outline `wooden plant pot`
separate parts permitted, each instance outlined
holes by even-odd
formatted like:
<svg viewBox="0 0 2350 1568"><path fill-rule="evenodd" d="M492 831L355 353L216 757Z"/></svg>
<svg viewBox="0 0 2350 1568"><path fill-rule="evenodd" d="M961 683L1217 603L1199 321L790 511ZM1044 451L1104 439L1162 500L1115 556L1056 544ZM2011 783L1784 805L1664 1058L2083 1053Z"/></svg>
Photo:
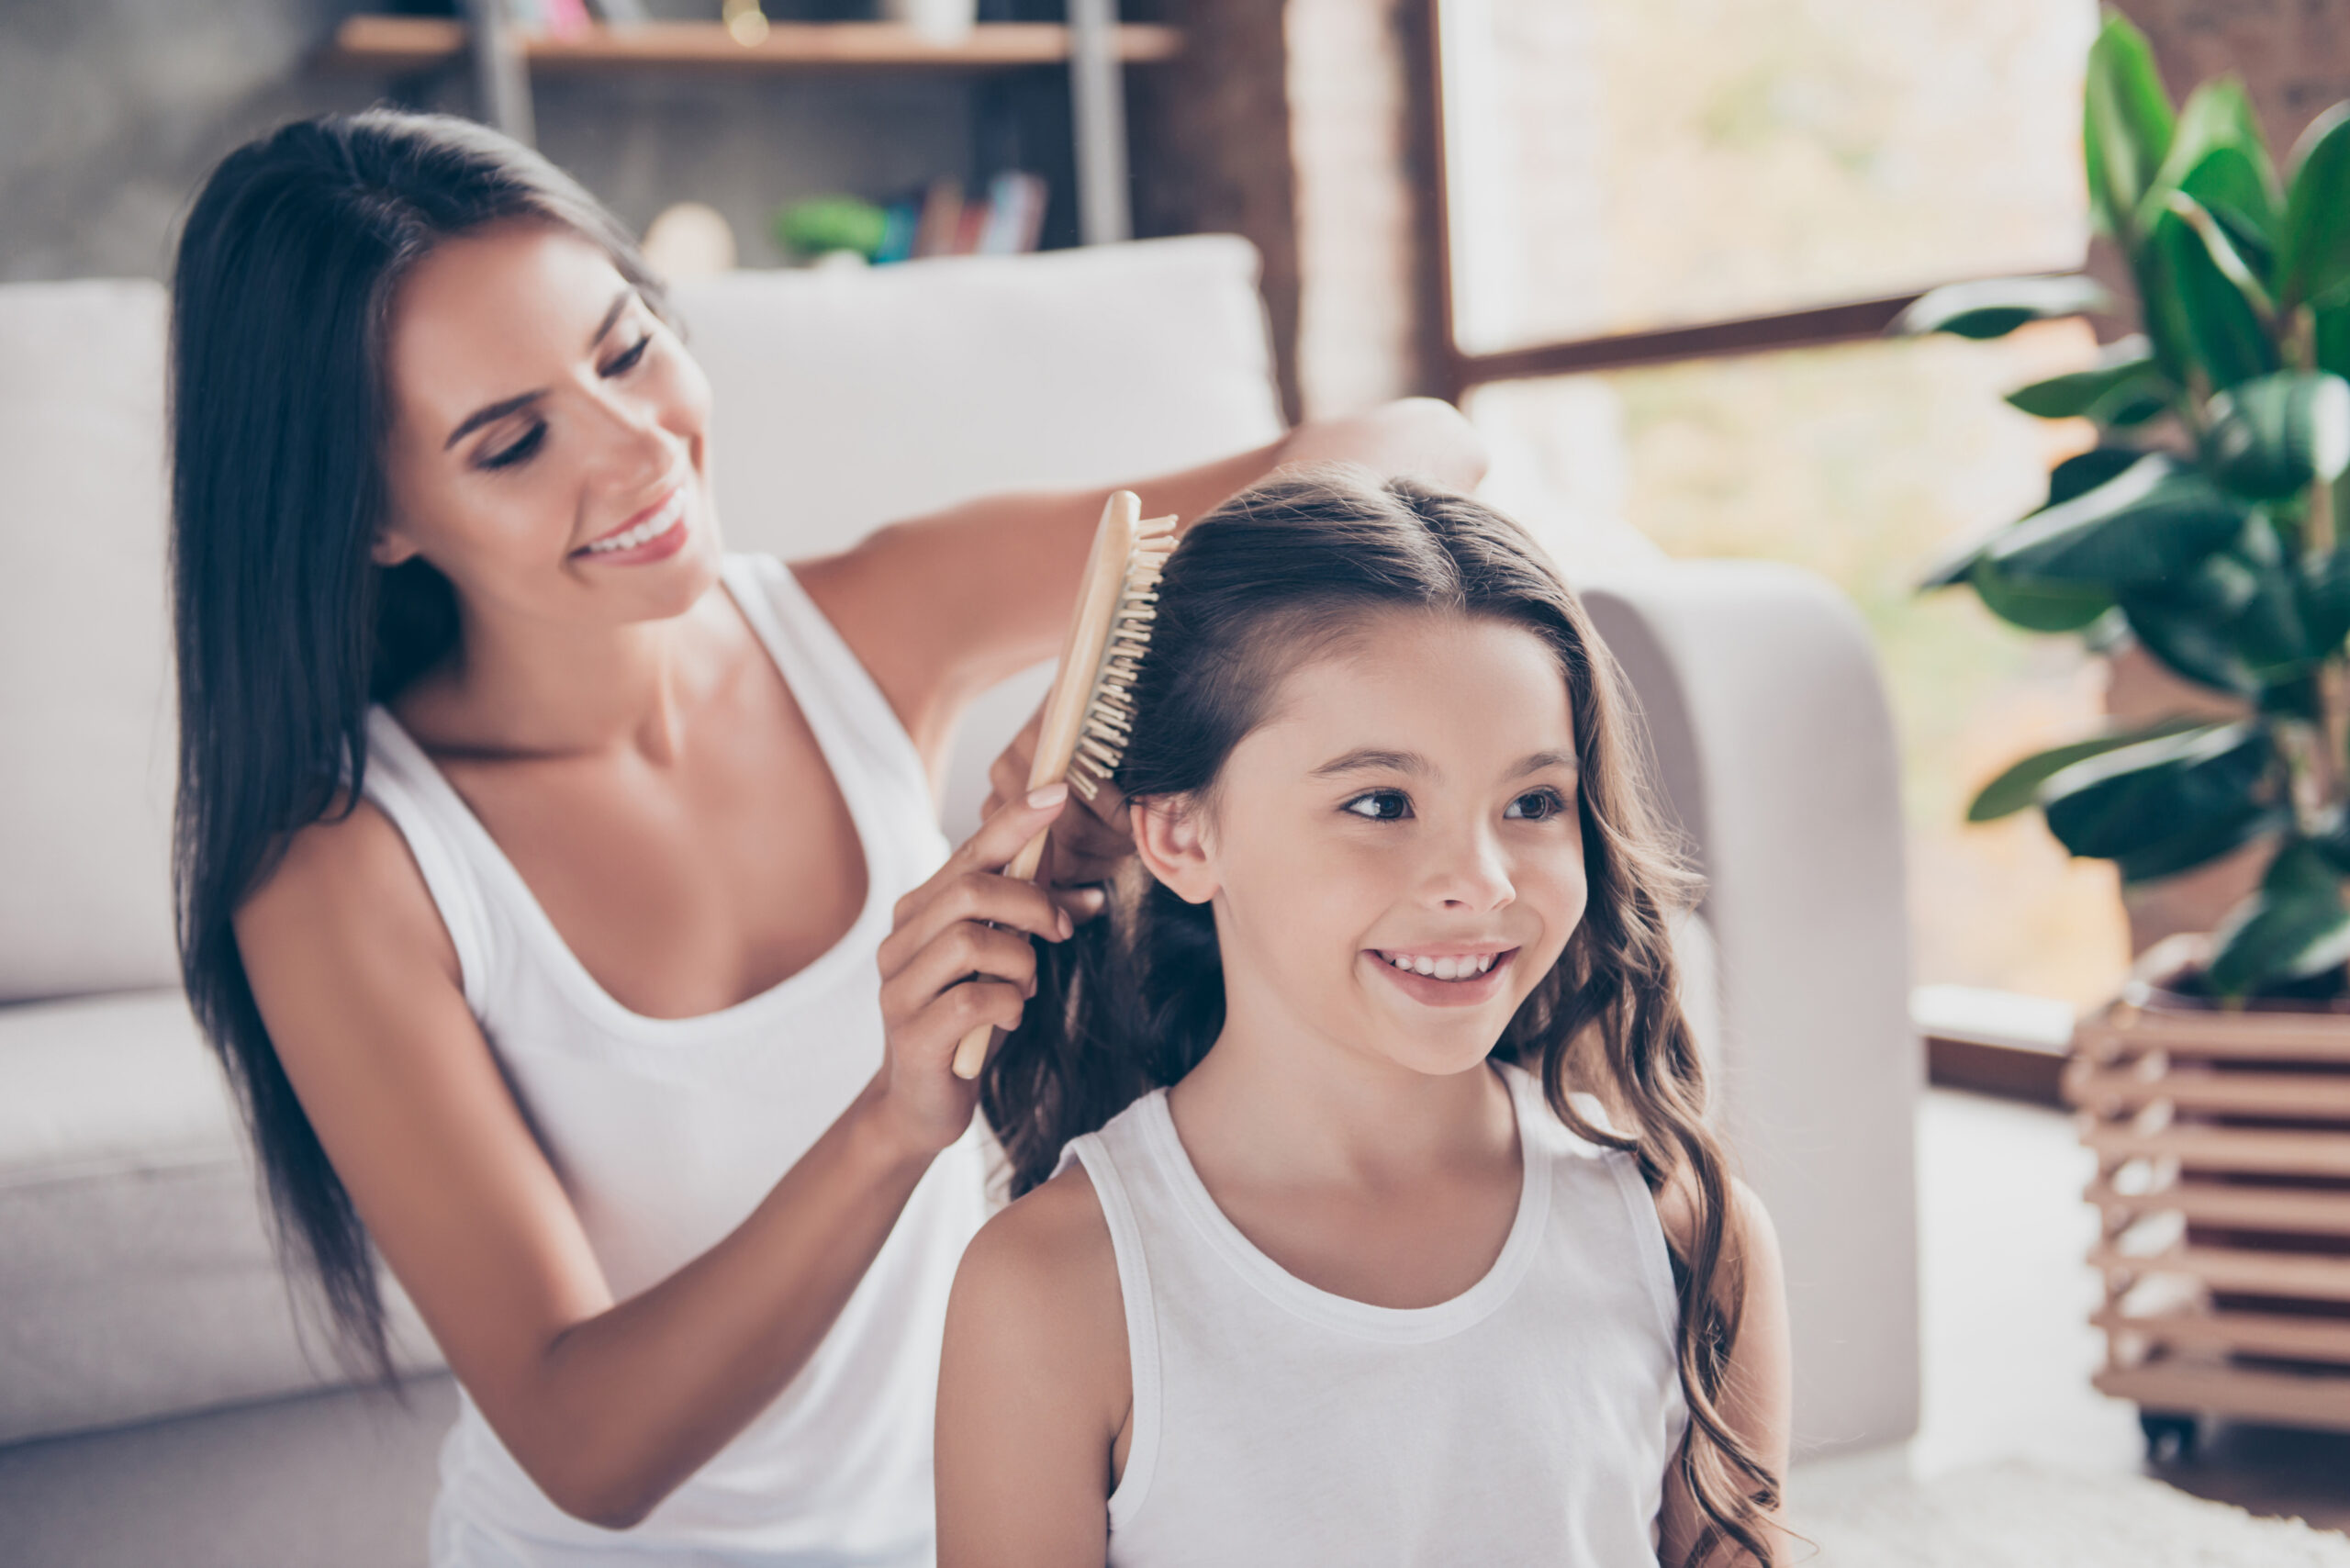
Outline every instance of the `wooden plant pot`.
<svg viewBox="0 0 2350 1568"><path fill-rule="evenodd" d="M2092 1381L2102 1392L2137 1403L2153 1457L2190 1451L2202 1414L2291 1426L2350 1431L2350 1014L2301 1011L2223 1011L2149 1004L2155 993L2143 983L2077 1026L2063 1085L2098 1168L2085 1196L2101 1214L2100 1236L2088 1259L2104 1278L2104 1299L2093 1320L2107 1334L2107 1361Z"/></svg>

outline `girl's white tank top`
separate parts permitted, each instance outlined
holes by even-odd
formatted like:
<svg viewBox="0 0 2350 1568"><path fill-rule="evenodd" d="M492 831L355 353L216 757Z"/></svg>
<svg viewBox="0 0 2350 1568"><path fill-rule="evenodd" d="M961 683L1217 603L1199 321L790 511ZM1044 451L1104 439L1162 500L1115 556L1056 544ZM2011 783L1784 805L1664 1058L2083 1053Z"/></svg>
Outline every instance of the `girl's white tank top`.
<svg viewBox="0 0 2350 1568"><path fill-rule="evenodd" d="M1133 1427L1127 1463L1108 1502L1110 1568L1541 1564L1548 1568L1620 1568L1654 1562L1662 1484L1686 1424L1674 1353L1676 1300L1658 1213L1630 1156L1577 1139L1554 1117L1529 1075L1507 1067L1525 1172L1515 1222L1491 1271L1461 1295L1428 1308L1388 1309L1326 1293L1299 1281L1254 1247L1214 1204L1182 1148L1161 1090L1069 1147L1090 1176L1113 1240L1131 1352Z"/></svg>
<svg viewBox="0 0 2350 1568"><path fill-rule="evenodd" d="M603 990L571 952L510 862L432 762L384 709L373 711L364 791L403 833L453 942L468 1003L575 1207L615 1297L625 1299L658 1282L735 1228L860 1091L883 1060L876 953L897 898L933 873L946 854L923 761L876 684L787 568L769 557L730 556L722 580L789 684L844 795L867 858L867 899L851 929L826 953L770 990L720 1013L668 1021L632 1013ZM610 1532L563 1514L531 1481L467 1397L443 1450L431 1547L435 1568L609 1568L617 1562L914 1567L934 1562L933 1411L946 1300L961 1250L985 1216L981 1149L974 1135L945 1152L918 1185L886 1245L810 1361L772 1406L631 1531Z"/></svg>

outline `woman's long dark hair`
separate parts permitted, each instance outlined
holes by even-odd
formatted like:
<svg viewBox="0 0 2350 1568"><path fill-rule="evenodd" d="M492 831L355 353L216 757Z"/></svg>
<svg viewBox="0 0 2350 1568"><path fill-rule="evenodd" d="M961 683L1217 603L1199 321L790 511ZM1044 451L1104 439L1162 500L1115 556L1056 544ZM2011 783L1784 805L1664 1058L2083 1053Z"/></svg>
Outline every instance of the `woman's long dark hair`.
<svg viewBox="0 0 2350 1568"><path fill-rule="evenodd" d="M535 221L564 227L599 245L657 310L661 296L624 230L577 185L535 153L476 124L451 118L377 111L290 124L232 152L213 173L190 212L176 257L172 311L173 570L180 723L173 872L183 980L198 1022L227 1068L258 1148L285 1255L313 1266L344 1351L386 1380L393 1372L373 1249L287 1079L254 1002L230 923L235 910L271 871L293 833L355 804L367 761L365 711L444 656L457 638L456 601L446 578L420 560L386 571L371 559L386 503L381 453L389 413L384 371L387 317L400 280L439 242L501 221Z"/></svg>
<svg viewBox="0 0 2350 1568"><path fill-rule="evenodd" d="M1677 1464L1706 1524L1688 1561L1703 1564L1718 1548L1768 1562L1762 1514L1777 1503L1778 1479L1722 1417L1723 1384L1739 1327L1740 1262L1727 1249L1732 1196L1723 1149L1707 1125L1701 1057L1678 1000L1668 917L1694 902L1697 887L1655 813L1625 725L1618 672L1581 607L1517 525L1474 500L1399 481L1375 486L1338 475L1277 480L1237 497L1193 526L1167 565L1149 651L1134 690L1134 734L1115 780L1130 799L1203 799L1285 674L1376 615L1402 611L1464 615L1519 625L1543 640L1559 662L1572 710L1589 902L1565 952L1513 1017L1494 1052L1539 1074L1552 1111L1581 1137L1633 1154L1651 1191L1674 1190L1694 1218L1673 1260L1680 1308L1676 1352L1692 1425ZM1046 1179L1068 1139L1095 1128L1150 1088L1175 1083L1204 1057L1223 1027L1225 997L1213 914L1148 879L1129 878L1113 897L1111 915L1041 953L1037 996L985 1070L982 1103L1011 1159L1015 1194ZM1593 1092L1625 1130L1596 1126L1568 1099L1571 1089Z"/></svg>

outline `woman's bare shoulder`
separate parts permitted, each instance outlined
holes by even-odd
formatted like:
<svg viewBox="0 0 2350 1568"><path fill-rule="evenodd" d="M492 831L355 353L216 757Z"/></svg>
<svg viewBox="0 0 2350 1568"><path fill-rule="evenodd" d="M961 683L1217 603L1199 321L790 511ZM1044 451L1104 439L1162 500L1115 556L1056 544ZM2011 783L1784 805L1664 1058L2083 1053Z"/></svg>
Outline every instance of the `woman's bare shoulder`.
<svg viewBox="0 0 2350 1568"><path fill-rule="evenodd" d="M234 915L239 942L249 969L280 953L309 962L330 961L337 953L368 951L380 958L426 961L453 980L459 971L455 951L403 834L378 806L364 799L352 805L340 801L325 816L296 831Z"/></svg>

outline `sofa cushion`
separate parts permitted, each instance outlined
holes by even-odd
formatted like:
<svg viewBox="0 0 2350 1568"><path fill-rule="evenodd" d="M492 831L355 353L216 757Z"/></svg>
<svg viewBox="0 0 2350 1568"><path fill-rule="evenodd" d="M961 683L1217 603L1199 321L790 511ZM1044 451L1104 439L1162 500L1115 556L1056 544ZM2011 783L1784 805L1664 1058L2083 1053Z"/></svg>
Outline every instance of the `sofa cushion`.
<svg viewBox="0 0 2350 1568"><path fill-rule="evenodd" d="M680 286L677 301L694 353L714 386L714 487L729 544L791 558L843 550L878 524L990 492L1135 480L1262 445L1283 432L1253 246L1232 236L1196 236L1010 258L954 258L879 268L732 273ZM989 763L1043 697L1049 665L1007 681L977 700L963 724L942 790L942 824L957 842L977 827Z"/></svg>
<svg viewBox="0 0 2350 1568"><path fill-rule="evenodd" d="M1181 468L1272 441L1282 432L1253 248L1237 237L1200 236L1008 258L950 258L887 267L729 273L680 285L676 300L693 352L713 383L715 491L729 544L796 558L842 550L877 525L979 495L1025 487L1093 485Z"/></svg>
<svg viewBox="0 0 2350 1568"><path fill-rule="evenodd" d="M14 285L0 288L0 362L17 368L0 381L0 473L6 474L10 498L0 532L0 1002L171 984L174 978L166 873L173 738L169 717L162 420L165 299L161 286L144 281Z"/></svg>
<svg viewBox="0 0 2350 1568"><path fill-rule="evenodd" d="M327 1340L316 1322L300 1322L263 1222L257 1182L225 1083L176 991L0 1007L0 1442L117 1424L343 1381ZM391 1298L405 1343L430 1346L397 1292Z"/></svg>

